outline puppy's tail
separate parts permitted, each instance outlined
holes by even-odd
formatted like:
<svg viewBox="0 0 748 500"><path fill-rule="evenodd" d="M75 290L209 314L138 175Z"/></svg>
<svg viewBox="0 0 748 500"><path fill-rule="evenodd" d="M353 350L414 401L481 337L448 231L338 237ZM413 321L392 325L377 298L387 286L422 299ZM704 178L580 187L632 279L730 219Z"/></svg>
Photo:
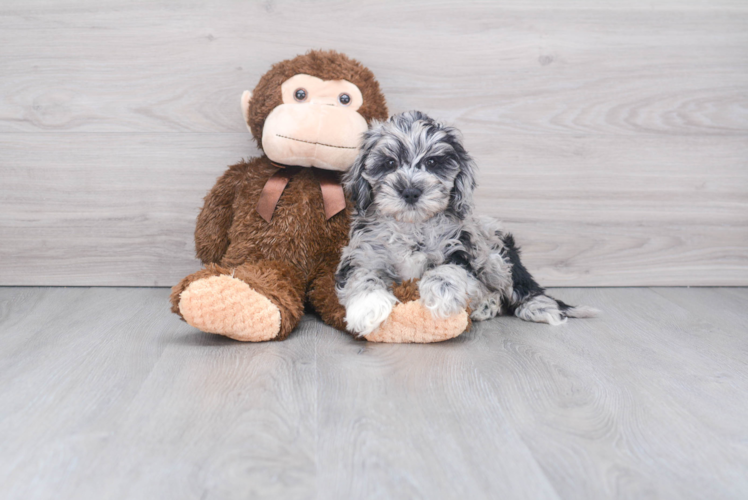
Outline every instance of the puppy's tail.
<svg viewBox="0 0 748 500"><path fill-rule="evenodd" d="M554 299L558 305L558 308L565 317L576 318L591 318L599 316L602 312L598 309L587 306L571 306L558 299Z"/></svg>

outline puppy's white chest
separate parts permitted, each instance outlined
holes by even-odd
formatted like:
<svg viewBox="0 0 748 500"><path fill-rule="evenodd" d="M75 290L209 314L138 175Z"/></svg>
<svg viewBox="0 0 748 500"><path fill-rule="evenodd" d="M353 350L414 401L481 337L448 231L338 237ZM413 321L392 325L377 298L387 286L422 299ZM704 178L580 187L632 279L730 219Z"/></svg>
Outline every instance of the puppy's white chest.
<svg viewBox="0 0 748 500"><path fill-rule="evenodd" d="M395 266L402 280L416 279L421 277L426 270L428 258L424 252L418 251L404 251L399 253Z"/></svg>

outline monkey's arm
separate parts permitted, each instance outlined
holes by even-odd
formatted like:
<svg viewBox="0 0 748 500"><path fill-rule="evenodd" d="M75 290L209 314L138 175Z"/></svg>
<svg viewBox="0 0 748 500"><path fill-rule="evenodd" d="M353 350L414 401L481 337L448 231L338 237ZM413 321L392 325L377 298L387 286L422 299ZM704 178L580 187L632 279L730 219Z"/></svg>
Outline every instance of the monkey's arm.
<svg viewBox="0 0 748 500"><path fill-rule="evenodd" d="M241 183L246 164L240 163L229 168L220 178L205 198L203 207L198 217L195 232L195 245L197 257L205 264L219 262L225 253L230 243L228 233L233 220L233 205L237 190Z"/></svg>

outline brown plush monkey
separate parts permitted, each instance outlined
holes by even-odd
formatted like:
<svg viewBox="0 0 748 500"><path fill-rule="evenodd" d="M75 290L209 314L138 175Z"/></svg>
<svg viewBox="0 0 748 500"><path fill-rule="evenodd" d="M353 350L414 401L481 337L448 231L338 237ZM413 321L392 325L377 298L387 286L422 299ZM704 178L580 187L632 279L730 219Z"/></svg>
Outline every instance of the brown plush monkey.
<svg viewBox="0 0 748 500"><path fill-rule="evenodd" d="M304 55L276 64L261 78L253 93L245 92L241 99L246 124L265 155L231 166L210 190L198 219L195 233L196 253L205 266L173 287L171 296L172 310L195 328L244 341L280 340L288 336L303 315L305 302L309 302L327 324L345 331L345 313L336 296L334 276L342 249L348 242L351 205L344 197L337 175L351 166L357 154L361 135L371 121L387 119L386 102L372 73L356 61L333 51L312 51ZM370 340L396 342L445 340L465 331L466 318L444 322L424 321L424 310L405 286L399 293L403 300L380 330L370 335Z"/></svg>

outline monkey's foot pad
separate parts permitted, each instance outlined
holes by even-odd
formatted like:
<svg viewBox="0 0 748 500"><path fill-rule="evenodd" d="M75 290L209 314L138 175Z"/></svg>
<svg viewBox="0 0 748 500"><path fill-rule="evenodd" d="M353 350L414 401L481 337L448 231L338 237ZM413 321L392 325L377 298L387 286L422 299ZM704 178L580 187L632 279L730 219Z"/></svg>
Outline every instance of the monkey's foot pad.
<svg viewBox="0 0 748 500"><path fill-rule="evenodd" d="M397 304L386 321L377 330L364 337L368 340L374 342L401 343L429 343L445 341L458 336L467 330L468 324L468 314L466 310L444 319L434 319L430 310L423 306L420 301L416 300Z"/></svg>
<svg viewBox="0 0 748 500"><path fill-rule="evenodd" d="M270 340L278 336L280 331L281 319L280 311L269 299L250 288L247 284L240 280L226 275L220 275L198 280L191 283L180 295L179 310L187 323L205 332L223 335L236 340L257 342Z"/></svg>

